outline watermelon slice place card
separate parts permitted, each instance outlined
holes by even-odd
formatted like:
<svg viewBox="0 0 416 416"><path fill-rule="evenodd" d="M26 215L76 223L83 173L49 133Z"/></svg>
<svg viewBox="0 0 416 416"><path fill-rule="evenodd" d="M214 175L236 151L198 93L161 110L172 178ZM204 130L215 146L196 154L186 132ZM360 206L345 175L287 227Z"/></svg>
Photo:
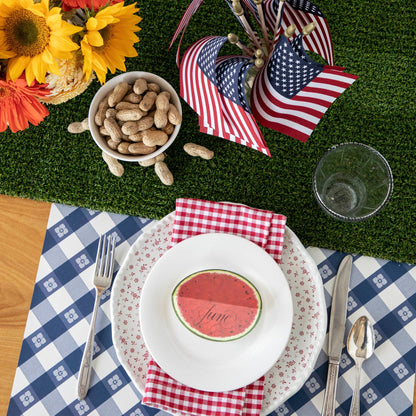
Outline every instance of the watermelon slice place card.
<svg viewBox="0 0 416 416"><path fill-rule="evenodd" d="M214 269L196 272L182 280L176 287L172 295L172 301L174 309L181 323L193 333L211 341L233 341L246 335L254 328L260 317L262 306L261 296L253 284L245 278L234 272Z"/></svg>

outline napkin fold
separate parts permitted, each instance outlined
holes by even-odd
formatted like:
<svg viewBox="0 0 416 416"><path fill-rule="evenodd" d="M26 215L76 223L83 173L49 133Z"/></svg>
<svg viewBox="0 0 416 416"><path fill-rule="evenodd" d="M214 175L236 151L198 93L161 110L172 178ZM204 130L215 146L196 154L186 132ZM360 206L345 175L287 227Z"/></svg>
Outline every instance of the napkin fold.
<svg viewBox="0 0 416 416"><path fill-rule="evenodd" d="M274 213L270 211L257 209L239 204L180 198L176 200L176 207L175 216L170 247L192 236L208 233L228 233L243 237L255 243L264 249L279 263L281 258L286 220L284 215ZM150 360L142 403L163 410L184 415L205 416L218 416L222 415L239 416L252 416L259 415L262 405L264 386L264 376L247 386L232 391L222 392L208 392L195 389L185 385L175 380L163 371L154 360Z"/></svg>

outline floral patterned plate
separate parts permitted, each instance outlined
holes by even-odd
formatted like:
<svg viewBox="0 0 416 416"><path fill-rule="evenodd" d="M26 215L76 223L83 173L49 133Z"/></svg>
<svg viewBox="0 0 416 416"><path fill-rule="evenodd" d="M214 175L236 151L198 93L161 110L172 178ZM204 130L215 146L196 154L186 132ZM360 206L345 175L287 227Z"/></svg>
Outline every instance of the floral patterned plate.
<svg viewBox="0 0 416 416"><path fill-rule="evenodd" d="M289 340L284 352L271 370L266 373L264 396L261 415L265 416L274 410L302 387L311 373L323 345L326 332L326 308L322 280L315 263L294 233L286 226L281 267L290 287L293 303L293 323ZM117 355L121 363L137 388L143 395L150 356L145 345L140 327L139 308L143 284L156 261L165 253L170 243L174 219L174 212L160 221L150 224L131 247L114 281L111 298L112 336Z"/></svg>

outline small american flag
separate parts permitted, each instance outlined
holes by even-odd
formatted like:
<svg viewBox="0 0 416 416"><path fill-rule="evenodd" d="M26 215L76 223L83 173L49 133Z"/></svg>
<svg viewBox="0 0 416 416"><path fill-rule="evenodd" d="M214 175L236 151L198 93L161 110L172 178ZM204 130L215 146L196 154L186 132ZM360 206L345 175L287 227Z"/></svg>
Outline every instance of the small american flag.
<svg viewBox="0 0 416 416"><path fill-rule="evenodd" d="M199 116L200 130L205 133L215 135L242 144L260 151L271 156L259 129L250 111L244 92L244 84L247 71L252 65L247 57L221 57L217 60L219 51L228 38L225 37L210 36L201 39L189 47L185 53L180 66L180 93L182 97Z"/></svg>
<svg viewBox="0 0 416 416"><path fill-rule="evenodd" d="M290 136L303 142L307 140L322 117L330 106L341 93L359 77L341 72L342 71L304 60L295 52L287 39L283 35L276 44L272 54L256 78L251 95L251 106L255 119L262 125Z"/></svg>
<svg viewBox="0 0 416 416"><path fill-rule="evenodd" d="M249 69L253 66L253 62L249 58L241 56L233 56L229 57L220 57L217 61L216 74L218 90L220 95L225 124L225 134L221 137L249 147L262 152L270 157L270 153L258 126L251 113L251 111L245 95L245 80ZM217 132L202 128L201 130L207 133L218 135Z"/></svg>
<svg viewBox="0 0 416 416"><path fill-rule="evenodd" d="M217 88L216 71L216 62L218 53L222 46L227 41L227 37L215 36L209 36L201 39L196 42L187 49L183 57L180 68L180 93L182 97L200 117L200 124L209 126L222 137L225 133L225 123L221 106L221 99Z"/></svg>

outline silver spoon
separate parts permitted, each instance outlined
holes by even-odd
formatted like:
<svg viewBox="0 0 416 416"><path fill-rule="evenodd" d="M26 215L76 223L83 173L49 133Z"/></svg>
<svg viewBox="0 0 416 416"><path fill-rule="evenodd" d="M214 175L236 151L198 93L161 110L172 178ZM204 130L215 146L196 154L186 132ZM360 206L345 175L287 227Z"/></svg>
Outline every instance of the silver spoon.
<svg viewBox="0 0 416 416"><path fill-rule="evenodd" d="M347 342L347 349L350 355L355 360L356 375L355 386L349 416L360 416L360 376L362 363L372 355L374 351L375 340L374 339L374 332L372 324L366 316L361 316L354 324L349 334Z"/></svg>

